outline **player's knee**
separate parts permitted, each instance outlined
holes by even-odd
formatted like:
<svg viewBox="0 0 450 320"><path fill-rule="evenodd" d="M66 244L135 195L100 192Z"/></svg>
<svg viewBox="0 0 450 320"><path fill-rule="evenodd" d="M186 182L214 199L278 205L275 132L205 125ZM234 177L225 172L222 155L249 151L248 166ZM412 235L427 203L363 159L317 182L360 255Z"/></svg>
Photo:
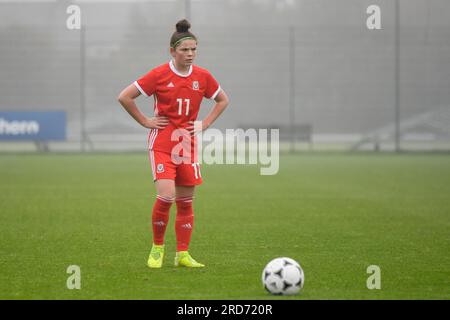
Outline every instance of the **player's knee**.
<svg viewBox="0 0 450 320"><path fill-rule="evenodd" d="M157 196L158 199L165 202L169 203L173 203L175 200L175 199L174 195L172 195L164 193L158 193Z"/></svg>
<svg viewBox="0 0 450 320"><path fill-rule="evenodd" d="M191 196L189 197L177 197L176 200L176 205L179 210L183 212L188 211L192 213L192 209L193 197Z"/></svg>
<svg viewBox="0 0 450 320"><path fill-rule="evenodd" d="M170 187L166 187L162 188L158 188L157 192L157 196L160 197L164 198L170 201L170 202L174 202L175 200L175 189Z"/></svg>
<svg viewBox="0 0 450 320"><path fill-rule="evenodd" d="M184 204L192 204L194 197L195 196L187 196L181 197L177 196L175 200L176 200L177 203Z"/></svg>

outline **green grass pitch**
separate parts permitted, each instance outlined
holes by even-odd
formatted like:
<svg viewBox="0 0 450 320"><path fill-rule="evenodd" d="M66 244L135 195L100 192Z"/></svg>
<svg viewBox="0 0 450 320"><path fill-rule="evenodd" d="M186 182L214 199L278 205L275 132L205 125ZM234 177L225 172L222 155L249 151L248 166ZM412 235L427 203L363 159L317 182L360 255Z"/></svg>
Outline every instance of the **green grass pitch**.
<svg viewBox="0 0 450 320"><path fill-rule="evenodd" d="M156 195L145 151L141 154L51 154L0 155L0 299L450 299L450 156L445 154L339 154L311 153L281 156L279 174L272 176L261 176L257 165L215 165L202 167L203 185L197 189L194 205L196 218L190 251L195 258L207 265L203 270L181 269L173 267L175 244L173 207L166 237L166 258L162 270L152 270L145 266L151 244L151 207ZM305 271L305 285L300 295L289 297L274 297L265 292L260 279L263 268L272 258L287 256L299 261ZM66 286L68 265L78 265L81 269L81 290L69 290ZM381 269L381 290L367 290L368 265L378 265Z"/></svg>

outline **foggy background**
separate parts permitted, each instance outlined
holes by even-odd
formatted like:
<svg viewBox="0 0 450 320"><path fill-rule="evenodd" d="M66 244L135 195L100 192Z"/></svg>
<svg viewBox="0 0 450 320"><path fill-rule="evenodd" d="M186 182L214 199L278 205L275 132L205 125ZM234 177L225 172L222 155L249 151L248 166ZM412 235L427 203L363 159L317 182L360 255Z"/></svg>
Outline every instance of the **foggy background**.
<svg viewBox="0 0 450 320"><path fill-rule="evenodd" d="M450 150L450 0L298 0L259 0L87 1L0 1L0 111L65 111L67 115L67 141L45 143L0 141L0 152L43 149L53 151L145 151L147 130L139 126L116 101L121 90L158 65L169 61L169 40L179 19L188 18L192 26L191 30L198 38L198 56L195 63L210 70L230 98L230 105L213 126L222 130L229 128L279 128L284 150ZM66 8L73 3L81 7L82 30L68 30ZM366 8L373 4L381 7L381 30L368 30ZM140 96L136 104L149 116L153 114L153 99ZM200 120L212 109L213 101L204 99L200 115Z"/></svg>

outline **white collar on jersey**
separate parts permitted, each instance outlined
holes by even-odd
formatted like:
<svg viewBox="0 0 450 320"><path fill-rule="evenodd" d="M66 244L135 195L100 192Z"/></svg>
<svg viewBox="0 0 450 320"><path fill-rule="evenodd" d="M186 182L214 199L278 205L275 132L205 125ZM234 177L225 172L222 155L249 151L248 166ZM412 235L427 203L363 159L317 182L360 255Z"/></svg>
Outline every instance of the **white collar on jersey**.
<svg viewBox="0 0 450 320"><path fill-rule="evenodd" d="M169 65L171 70L177 75L183 77L187 77L191 75L193 68L193 67L191 64L189 70L187 74L181 74L176 68L173 62L173 60L170 60Z"/></svg>

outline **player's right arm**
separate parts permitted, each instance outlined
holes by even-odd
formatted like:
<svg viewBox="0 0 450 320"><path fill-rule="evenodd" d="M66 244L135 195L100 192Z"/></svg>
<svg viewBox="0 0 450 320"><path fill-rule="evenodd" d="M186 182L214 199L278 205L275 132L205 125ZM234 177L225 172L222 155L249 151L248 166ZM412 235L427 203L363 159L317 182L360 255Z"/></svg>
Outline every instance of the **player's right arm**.
<svg viewBox="0 0 450 320"><path fill-rule="evenodd" d="M134 84L131 84L127 87L119 94L118 99L119 102L130 115L140 124L144 127L152 129L162 129L168 125L169 121L167 117L162 116L152 117L148 117L143 114L136 105L135 100L141 93Z"/></svg>

